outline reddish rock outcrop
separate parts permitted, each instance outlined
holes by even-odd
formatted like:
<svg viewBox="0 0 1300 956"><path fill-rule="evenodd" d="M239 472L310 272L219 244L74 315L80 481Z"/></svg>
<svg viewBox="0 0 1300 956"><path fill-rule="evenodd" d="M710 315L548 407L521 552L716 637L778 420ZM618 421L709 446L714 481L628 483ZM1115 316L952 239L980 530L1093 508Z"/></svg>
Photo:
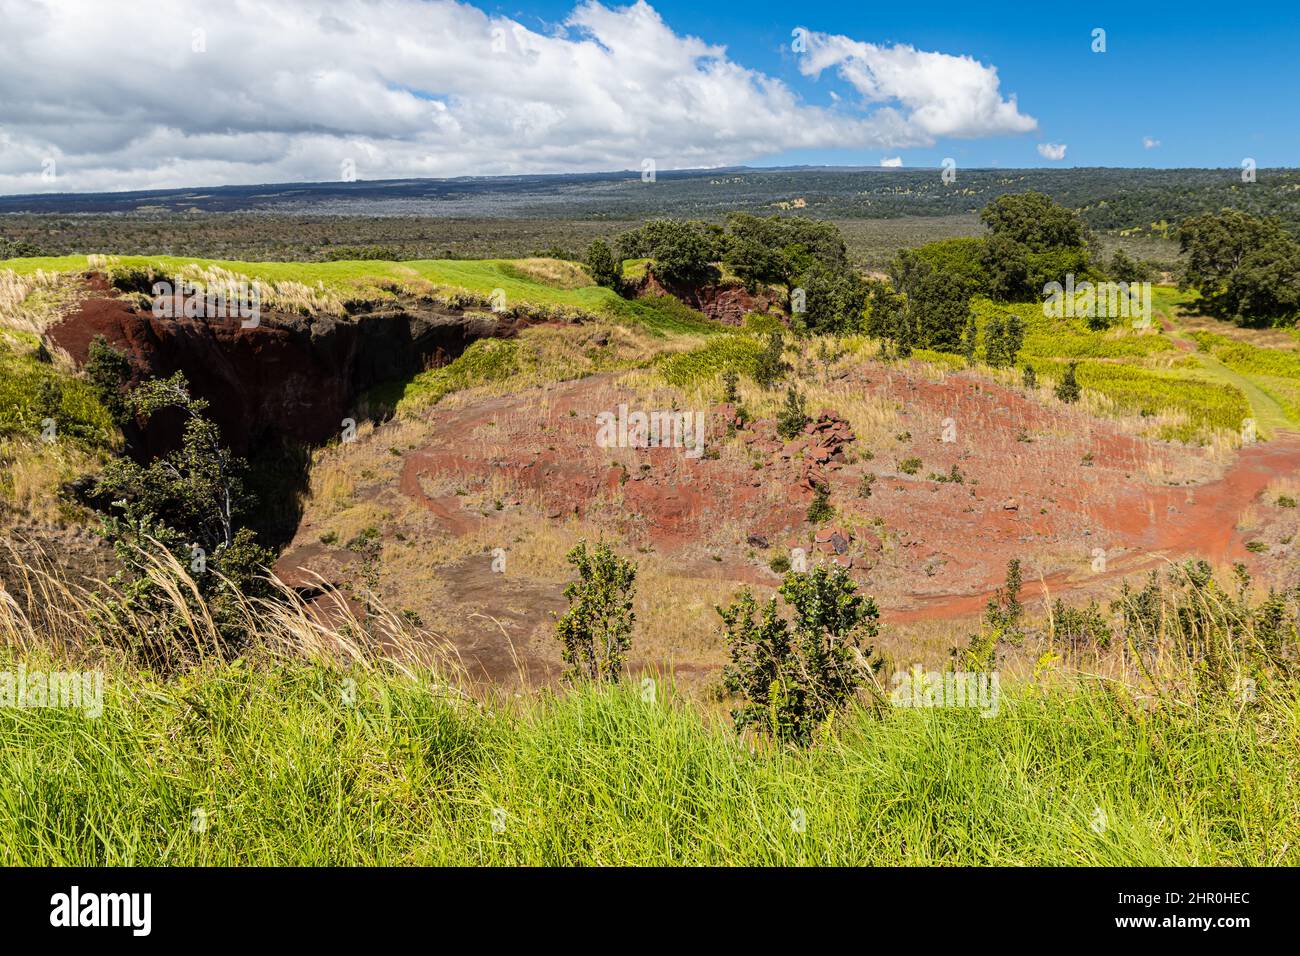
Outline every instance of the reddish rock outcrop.
<svg viewBox="0 0 1300 956"><path fill-rule="evenodd" d="M113 296L103 281L92 278L92 296L46 333L51 342L68 352L79 365L85 361L91 341L98 335L128 355L137 379L183 372L195 392L210 401L210 413L233 448L243 451L270 433L309 443L320 443L339 433L343 418L354 411L358 399L367 389L449 361L479 338L514 335L521 321L470 314L414 300L338 316L262 312L257 326L244 329L238 316L164 318L131 299Z"/></svg>
<svg viewBox="0 0 1300 956"><path fill-rule="evenodd" d="M745 316L750 313L770 313L775 311L775 304L767 296L751 294L740 282L725 282L700 286L685 286L666 283L655 276L652 270L648 270L637 289L638 295L672 295L710 318L727 325L743 326Z"/></svg>
<svg viewBox="0 0 1300 956"><path fill-rule="evenodd" d="M817 419L805 426L801 442L805 450L804 464L801 485L810 491L827 486L830 472L840 467L845 463L844 447L856 439L848 422L834 410L822 411Z"/></svg>

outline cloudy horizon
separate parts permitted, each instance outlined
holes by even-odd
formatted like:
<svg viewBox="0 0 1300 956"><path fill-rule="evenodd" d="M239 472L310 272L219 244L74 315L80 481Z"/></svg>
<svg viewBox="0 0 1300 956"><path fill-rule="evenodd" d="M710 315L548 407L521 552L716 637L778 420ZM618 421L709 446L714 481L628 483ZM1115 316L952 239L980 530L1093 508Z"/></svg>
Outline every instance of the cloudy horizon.
<svg viewBox="0 0 1300 956"><path fill-rule="evenodd" d="M116 11L88 0L0 1L8 31L0 73L0 188L2 194L133 190L309 181L604 171L642 168L648 161L663 169L750 165L791 150L844 149L889 152L933 145L940 139L1032 134L1037 124L1000 85L997 67L957 52L932 51L792 28L789 52L804 78L835 77L846 91L812 103L779 77L735 62L724 45L674 29L644 0L622 7L583 1L545 32L451 0L334 0L319 13L303 0L279 0L273 5L232 2L229 16L216 16L199 0L146 0ZM124 56L138 37L148 37L148 56Z"/></svg>

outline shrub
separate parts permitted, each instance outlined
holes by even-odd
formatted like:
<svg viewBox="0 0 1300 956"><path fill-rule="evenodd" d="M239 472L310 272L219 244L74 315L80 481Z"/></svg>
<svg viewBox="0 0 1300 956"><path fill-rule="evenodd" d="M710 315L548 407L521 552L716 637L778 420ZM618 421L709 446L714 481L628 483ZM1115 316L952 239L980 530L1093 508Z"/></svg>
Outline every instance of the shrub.
<svg viewBox="0 0 1300 956"><path fill-rule="evenodd" d="M803 430L810 420L807 414L804 397L792 386L788 388L784 405L777 415L776 424L778 434L784 439L789 440L796 438Z"/></svg>
<svg viewBox="0 0 1300 956"><path fill-rule="evenodd" d="M652 258L655 275L662 281L669 284L698 285L716 281L719 276L717 268L712 264L720 258L720 228L700 221L681 221L673 219L656 219L648 221L640 228L624 234L618 241L621 259Z"/></svg>
<svg viewBox="0 0 1300 956"><path fill-rule="evenodd" d="M1086 608L1078 608L1064 604L1063 600L1057 599L1053 606L1051 616L1051 635L1054 641L1062 645L1070 652L1076 652L1088 646L1104 650L1112 640L1112 631L1095 600L1090 601Z"/></svg>
<svg viewBox="0 0 1300 956"><path fill-rule="evenodd" d="M877 636L879 612L873 599L857 594L857 586L844 568L819 566L810 572L788 572L779 592L793 615L789 623L779 615L775 596L760 608L748 589L739 593L733 605L718 608L731 661L724 670L724 687L742 701L732 712L738 730L751 728L785 744L808 745L872 678L880 664L870 643Z"/></svg>
<svg viewBox="0 0 1300 956"><path fill-rule="evenodd" d="M590 244L586 252L584 263L594 282L599 286L618 289L622 281L621 264L615 257L608 244L598 238Z"/></svg>
<svg viewBox="0 0 1300 956"><path fill-rule="evenodd" d="M578 572L578 578L567 585L564 592L571 605L557 624L557 635L563 645L563 659L570 667L565 677L571 681L616 682L622 674L625 654L631 644L631 635L635 617L633 610L636 570L632 562L618 557L607 543L601 542L590 550L583 540L565 556Z"/></svg>
<svg viewBox="0 0 1300 956"><path fill-rule="evenodd" d="M904 474L911 475L917 474L921 467L922 463L921 459L917 457L910 457L899 461L898 466L898 470Z"/></svg>
<svg viewBox="0 0 1300 956"><path fill-rule="evenodd" d="M1076 403L1081 395L1081 390L1076 377L1078 362L1070 362L1055 389L1055 395L1057 399L1065 403Z"/></svg>
<svg viewBox="0 0 1300 956"><path fill-rule="evenodd" d="M1023 583L1020 559L1012 559L1008 563L1003 587L999 588L986 606L984 621L986 626L1001 638L1005 638L1017 644L1023 636L1020 629L1020 624L1024 609L1019 597Z"/></svg>
<svg viewBox="0 0 1300 956"><path fill-rule="evenodd" d="M722 378L724 389L724 401L733 405L738 404L740 400L739 391L739 376L734 368L729 368L724 371Z"/></svg>
<svg viewBox="0 0 1300 956"><path fill-rule="evenodd" d="M829 489L824 486L818 486L815 491L813 498L809 505L806 516L809 523L814 525L821 524L830 520L834 517L835 511L829 500Z"/></svg>
<svg viewBox="0 0 1300 956"><path fill-rule="evenodd" d="M131 376L131 366L126 354L111 347L103 335L96 335L90 343L84 371L88 381L98 400L120 425L128 419L128 407L123 391Z"/></svg>
<svg viewBox="0 0 1300 956"><path fill-rule="evenodd" d="M145 664L169 668L177 665L170 650L182 644L176 638L192 631L194 610L205 604L222 646L198 650L236 654L250 638L250 621L244 610L243 597L263 597L270 589L263 576L274 555L256 542L254 531L242 524L256 503L244 484L248 466L222 443L218 428L205 414L207 401L192 397L182 372L169 378L147 380L124 397L126 412L146 422L158 412L179 414L183 422L180 448L142 464L126 456L110 460L96 480L91 499L111 503L103 521L103 534L115 546L122 568L114 578L118 596L105 601L106 618L119 624L126 620L142 632L136 649ZM157 573L170 557L178 568L188 566L194 587L180 593L184 608L177 608L177 596L168 594Z"/></svg>
<svg viewBox="0 0 1300 956"><path fill-rule="evenodd" d="M784 339L781 331L773 330L768 336L766 346L757 359L754 371L754 377L757 384L764 389L771 389L784 375L789 367L784 361Z"/></svg>

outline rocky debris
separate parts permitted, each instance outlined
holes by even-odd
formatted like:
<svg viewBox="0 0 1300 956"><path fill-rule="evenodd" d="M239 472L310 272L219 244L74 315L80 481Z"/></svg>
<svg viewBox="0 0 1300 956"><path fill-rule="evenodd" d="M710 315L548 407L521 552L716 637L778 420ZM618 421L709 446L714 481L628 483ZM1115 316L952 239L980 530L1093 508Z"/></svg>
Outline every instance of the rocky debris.
<svg viewBox="0 0 1300 956"><path fill-rule="evenodd" d="M853 536L848 529L831 527L818 530L815 535L814 542L816 548L824 554L846 555Z"/></svg>
<svg viewBox="0 0 1300 956"><path fill-rule="evenodd" d="M745 425L744 420L735 404L728 402L718 404L712 411L718 417L723 428L733 428L737 430L743 429Z"/></svg>
<svg viewBox="0 0 1300 956"><path fill-rule="evenodd" d="M1003 503L1001 508L1005 511L1018 511L1020 506L1018 501L1014 498L1008 498Z"/></svg>
<svg viewBox="0 0 1300 956"><path fill-rule="evenodd" d="M756 548L765 549L769 547L769 539L765 536L761 534L749 534L746 540L748 545Z"/></svg>
<svg viewBox="0 0 1300 956"><path fill-rule="evenodd" d="M845 464L844 448L856 438L849 423L833 410L824 410L817 419L807 424L804 429L804 436L795 447L805 452L801 484L803 488L814 491L828 486L830 472Z"/></svg>

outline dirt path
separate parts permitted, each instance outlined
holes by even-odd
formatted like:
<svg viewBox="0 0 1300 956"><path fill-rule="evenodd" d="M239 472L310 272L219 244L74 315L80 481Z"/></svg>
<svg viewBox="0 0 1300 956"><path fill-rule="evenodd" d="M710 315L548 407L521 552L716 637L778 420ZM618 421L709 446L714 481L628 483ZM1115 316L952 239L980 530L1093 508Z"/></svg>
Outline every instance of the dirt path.
<svg viewBox="0 0 1300 956"><path fill-rule="evenodd" d="M1211 354L1200 350L1198 344L1187 336L1172 317L1162 312L1159 317L1166 332L1177 347L1196 358L1209 379L1234 386L1244 394L1251 408L1259 435L1266 439L1295 428L1282 404L1252 378L1229 367Z"/></svg>

